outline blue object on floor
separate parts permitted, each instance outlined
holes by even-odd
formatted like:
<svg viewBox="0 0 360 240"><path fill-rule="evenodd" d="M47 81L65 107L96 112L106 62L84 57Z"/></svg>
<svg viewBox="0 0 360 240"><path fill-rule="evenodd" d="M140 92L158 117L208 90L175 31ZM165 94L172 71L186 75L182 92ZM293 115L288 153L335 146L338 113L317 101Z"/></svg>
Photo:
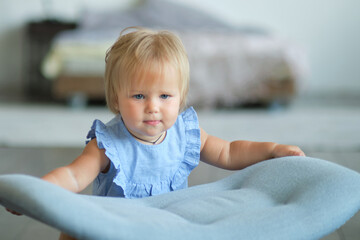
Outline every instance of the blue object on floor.
<svg viewBox="0 0 360 240"><path fill-rule="evenodd" d="M129 199L89 196L72 193L59 187L34 177L23 175L0 175L0 204L13 209L56 228L78 239L222 239L318 239L336 230L354 215L360 208L360 174L344 167L322 160L303 157L285 157L262 162L237 172L223 180L157 196L140 199Z"/></svg>

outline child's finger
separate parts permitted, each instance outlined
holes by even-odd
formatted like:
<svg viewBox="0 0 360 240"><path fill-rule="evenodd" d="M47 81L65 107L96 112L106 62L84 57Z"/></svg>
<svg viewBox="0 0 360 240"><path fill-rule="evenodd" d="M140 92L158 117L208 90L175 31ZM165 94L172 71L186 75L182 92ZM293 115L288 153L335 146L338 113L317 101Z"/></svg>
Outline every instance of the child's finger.
<svg viewBox="0 0 360 240"><path fill-rule="evenodd" d="M296 150L298 151L291 151L290 154L292 156L306 156L304 152L300 150Z"/></svg>

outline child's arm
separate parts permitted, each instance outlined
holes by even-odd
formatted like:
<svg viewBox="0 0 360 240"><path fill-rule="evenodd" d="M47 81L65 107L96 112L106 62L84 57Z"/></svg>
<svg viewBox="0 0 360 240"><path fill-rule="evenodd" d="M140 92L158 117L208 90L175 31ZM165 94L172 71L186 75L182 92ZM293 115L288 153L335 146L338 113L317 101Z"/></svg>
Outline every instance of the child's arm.
<svg viewBox="0 0 360 240"><path fill-rule="evenodd" d="M75 159L72 163L66 166L58 168L50 172L41 178L42 179L60 186L73 192L80 192L88 186L96 177L100 171L107 171L109 167L109 160L106 156L104 150L100 150L97 146L96 138L88 143L80 156ZM7 208L5 209L15 215L23 215L15 211Z"/></svg>
<svg viewBox="0 0 360 240"><path fill-rule="evenodd" d="M86 188L96 177L100 172L106 170L109 164L109 159L107 158L103 149L99 149L95 138L88 143L80 156L75 159L72 163L66 166L58 168L50 172L41 178L42 179L60 186L73 192L80 192Z"/></svg>
<svg viewBox="0 0 360 240"><path fill-rule="evenodd" d="M202 128L201 131L201 160L209 164L222 168L230 170L239 170L261 161L273 158L287 156L306 156L298 146L285 145L269 142L236 141L230 142L221 139L207 134Z"/></svg>

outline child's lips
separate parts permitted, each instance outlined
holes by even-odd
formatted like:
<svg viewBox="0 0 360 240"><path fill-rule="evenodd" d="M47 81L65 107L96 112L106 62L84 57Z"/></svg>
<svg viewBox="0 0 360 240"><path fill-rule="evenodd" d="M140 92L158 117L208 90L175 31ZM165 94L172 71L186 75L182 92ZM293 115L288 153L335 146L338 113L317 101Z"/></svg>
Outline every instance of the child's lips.
<svg viewBox="0 0 360 240"><path fill-rule="evenodd" d="M146 122L144 123L152 126L154 126L158 125L161 121L159 120L147 120L143 122Z"/></svg>

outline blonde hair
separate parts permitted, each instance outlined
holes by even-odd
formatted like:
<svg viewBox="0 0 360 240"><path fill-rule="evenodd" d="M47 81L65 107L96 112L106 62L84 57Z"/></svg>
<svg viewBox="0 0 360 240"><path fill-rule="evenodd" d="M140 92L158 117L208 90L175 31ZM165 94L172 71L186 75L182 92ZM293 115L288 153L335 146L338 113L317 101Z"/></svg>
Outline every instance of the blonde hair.
<svg viewBox="0 0 360 240"><path fill-rule="evenodd" d="M117 106L118 91L129 91L131 85L131 81L137 73L143 71L145 74L149 71L158 71L162 72L165 66L169 63L179 74L180 104L180 111L186 106L186 99L189 86L189 64L187 55L184 47L180 39L174 34L168 31L155 31L148 29L136 27L131 27L123 30L118 39L106 53L105 87L106 99L109 109L115 114L119 113ZM126 34L123 33L130 29L136 30Z"/></svg>

